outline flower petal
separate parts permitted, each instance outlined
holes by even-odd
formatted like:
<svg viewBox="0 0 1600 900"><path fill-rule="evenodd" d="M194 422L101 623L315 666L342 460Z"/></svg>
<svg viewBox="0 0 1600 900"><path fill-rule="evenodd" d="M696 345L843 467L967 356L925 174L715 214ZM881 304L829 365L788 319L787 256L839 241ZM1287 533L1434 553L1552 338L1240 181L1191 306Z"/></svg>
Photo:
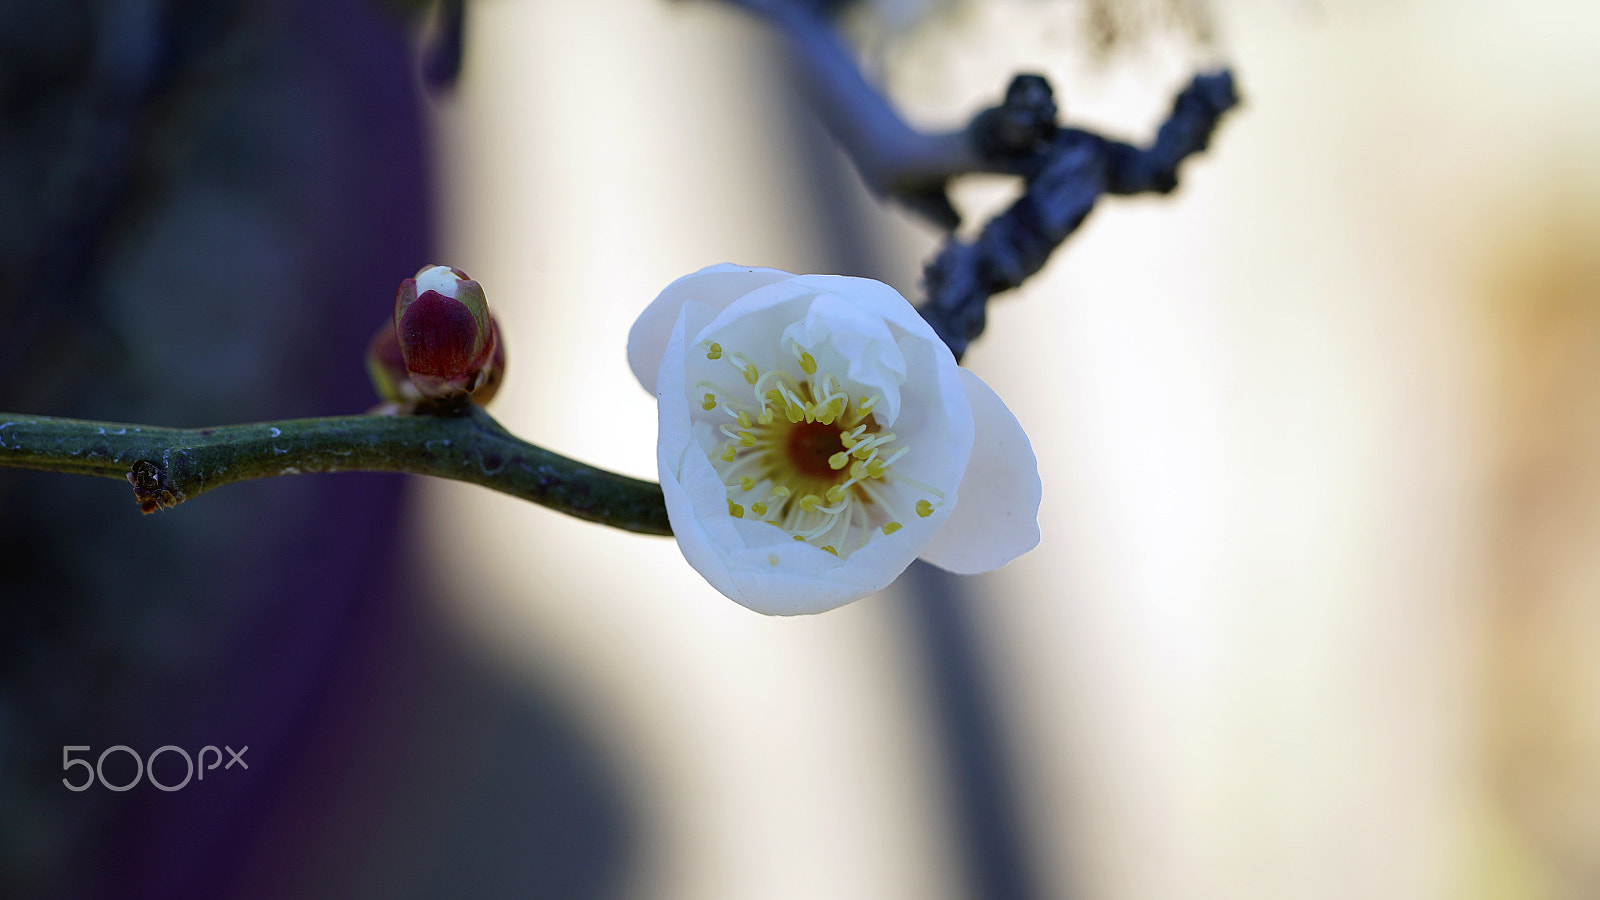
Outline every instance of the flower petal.
<svg viewBox="0 0 1600 900"><path fill-rule="evenodd" d="M755 566L742 567L730 573L738 591L724 593L751 610L766 615L804 615L824 612L860 599L886 587L904 568L887 575L881 584L869 585L832 578L824 571L807 571L790 561L780 559L780 563L766 566L766 572ZM794 552L808 555L827 556L825 552L806 544L794 544Z"/></svg>
<svg viewBox="0 0 1600 900"><path fill-rule="evenodd" d="M1037 517L1042 491L1036 460L1028 439L1017 420L991 388L969 370L960 369L976 423L977 440L960 487L958 504L943 528L922 551L922 559L954 573L971 574L997 569L1039 544Z"/></svg>
<svg viewBox="0 0 1600 900"><path fill-rule="evenodd" d="M942 341L911 304L895 289L884 283L860 277L833 275L803 275L794 277L794 283L812 288L813 293L835 293L845 295L857 309L881 319L909 334L942 345Z"/></svg>
<svg viewBox="0 0 1600 900"><path fill-rule="evenodd" d="M855 305L854 298L825 292L814 297L803 319L789 325L783 332L782 340L794 340L814 353L824 370L839 373L856 386L879 394L883 399L877 409L883 424L893 425L900 410L900 387L906 378L906 362L886 321Z"/></svg>
<svg viewBox="0 0 1600 900"><path fill-rule="evenodd" d="M962 372L945 344L937 340L926 341L907 336L898 341L906 366L905 403L892 428L903 437L902 445L911 448L910 453L896 465L895 471L912 477L943 492L943 498L933 497L935 509L931 519L941 524L953 506L959 509L959 497L975 442L974 416Z"/></svg>
<svg viewBox="0 0 1600 900"><path fill-rule="evenodd" d="M735 587L718 547L737 539L728 516L707 516L701 511L709 505L725 503L725 489L691 436L686 384L684 343L690 317L708 314L697 304L682 304L672 328L658 369L659 433L657 452L658 469L669 518L677 543L691 565L717 589L730 596Z"/></svg>
<svg viewBox="0 0 1600 900"><path fill-rule="evenodd" d="M673 534L685 558L695 570L720 592L737 600L737 587L717 550L717 538L708 533L707 523L715 521L696 514L695 503L676 475L676 460L668 460L664 453L660 459L660 480Z"/></svg>
<svg viewBox="0 0 1600 900"><path fill-rule="evenodd" d="M793 278L792 274L773 269L719 264L682 277L667 286L641 315L630 329L628 344L628 359L631 368L645 390L655 393L657 375L670 334L683 306L691 300L704 304L719 312L740 297L762 286Z"/></svg>
<svg viewBox="0 0 1600 900"><path fill-rule="evenodd" d="M725 574L735 589L730 591L697 564L696 568L723 593L751 610L767 615L799 615L821 613L865 597L886 588L915 560L920 540L904 532L881 537L843 561L808 543L794 541L769 526L755 526L774 531L781 539L776 544L733 549L723 548L716 565L711 567ZM694 562L687 549L684 556Z"/></svg>

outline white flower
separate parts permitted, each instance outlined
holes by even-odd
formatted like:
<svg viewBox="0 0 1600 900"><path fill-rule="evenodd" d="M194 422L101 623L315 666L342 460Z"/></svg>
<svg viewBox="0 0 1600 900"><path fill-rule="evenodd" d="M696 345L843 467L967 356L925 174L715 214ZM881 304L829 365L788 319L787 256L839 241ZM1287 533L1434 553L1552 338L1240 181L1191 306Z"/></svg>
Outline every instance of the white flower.
<svg viewBox="0 0 1600 900"><path fill-rule="evenodd" d="M979 378L961 366L909 303L890 287L872 280L720 265L683 277L667 287L630 330L628 357L635 375L659 400L658 470L672 527L686 559L720 592L757 612L783 615L822 612L885 588L917 557L964 575L998 568L1036 545L1040 484L1030 443L1013 415Z"/></svg>

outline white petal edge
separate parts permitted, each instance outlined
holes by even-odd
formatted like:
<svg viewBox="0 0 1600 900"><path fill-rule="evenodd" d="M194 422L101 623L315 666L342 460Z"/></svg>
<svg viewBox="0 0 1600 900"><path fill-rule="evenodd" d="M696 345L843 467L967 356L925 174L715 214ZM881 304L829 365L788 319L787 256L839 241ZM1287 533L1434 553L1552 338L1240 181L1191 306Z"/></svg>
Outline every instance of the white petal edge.
<svg viewBox="0 0 1600 900"><path fill-rule="evenodd" d="M745 605L749 605L737 593L738 589L716 548L716 541L708 532L694 509L694 501L663 458L660 480L673 534L686 561L709 583L720 592Z"/></svg>
<svg viewBox="0 0 1600 900"><path fill-rule="evenodd" d="M682 307L691 300L706 304L718 313L745 294L764 286L793 278L794 274L774 269L718 264L681 277L668 285L644 311L630 329L627 352L630 367L646 391L656 393L657 374L669 339Z"/></svg>
<svg viewBox="0 0 1600 900"><path fill-rule="evenodd" d="M1036 459L1027 436L1012 413L989 386L969 370L961 368L961 374L972 407L977 437L959 492L958 504L941 530L920 554L924 560L956 574L973 574L995 570L1035 547L1039 543L1038 514L1042 492Z"/></svg>
<svg viewBox="0 0 1600 900"><path fill-rule="evenodd" d="M832 275L804 275L794 277L797 283L810 287L817 293L834 293L846 296L857 309L884 320L910 334L934 343L943 343L910 302L891 286L875 280L852 276Z"/></svg>
<svg viewBox="0 0 1600 900"><path fill-rule="evenodd" d="M730 539L729 528L723 519L702 516L696 498L704 505L709 493L719 494L725 503L725 490L711 473L712 484L707 485L704 470L711 470L708 462L699 467L685 464L692 457L703 456L690 435L690 417L685 393L684 344L689 317L695 313L706 314L697 304L679 304L677 317L663 349L659 370L660 398L658 409L659 430L657 452L658 472L674 537L689 564L718 590L731 597L736 589L717 545ZM718 527L722 533L711 535L712 527Z"/></svg>

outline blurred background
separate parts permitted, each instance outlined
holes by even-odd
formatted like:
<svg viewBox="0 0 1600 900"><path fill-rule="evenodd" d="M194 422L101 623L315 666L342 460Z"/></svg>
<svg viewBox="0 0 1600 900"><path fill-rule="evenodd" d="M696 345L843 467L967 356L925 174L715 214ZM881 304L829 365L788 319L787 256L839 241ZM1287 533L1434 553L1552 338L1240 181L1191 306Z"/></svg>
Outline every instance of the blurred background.
<svg viewBox="0 0 1600 900"><path fill-rule="evenodd" d="M1107 199L1037 278L998 301L965 362L1002 395L1032 438L1044 484L1040 547L998 573L953 581L915 572L885 593L816 618L764 619L714 593L666 541L590 525L468 485L365 475L313 476L237 486L149 518L112 482L1 470L0 892L20 896L838 898L1587 898L1600 896L1600 118L1592 58L1600 15L1583 3L1413 0L1195 4L1170 0L968 0L879 5L845 19L868 68L917 125L957 128L1021 70L1049 75L1069 123L1142 144L1197 67L1233 65L1245 101L1168 198ZM881 277L912 298L940 235L868 196L797 96L776 35L725 3L476 0L467 7L464 65L451 91L419 87L415 14L361 0L278 3L80 1L50 12L4 3L0 409L179 426L365 409L360 353L401 279L428 261L459 266L484 284L508 342L509 376L491 410L516 434L586 462L653 478L655 410L624 361L626 327L666 283L716 261ZM248 744L250 764L173 792L62 788L61 746ZM977 177L955 193L971 227L1010 200L1013 183Z"/></svg>

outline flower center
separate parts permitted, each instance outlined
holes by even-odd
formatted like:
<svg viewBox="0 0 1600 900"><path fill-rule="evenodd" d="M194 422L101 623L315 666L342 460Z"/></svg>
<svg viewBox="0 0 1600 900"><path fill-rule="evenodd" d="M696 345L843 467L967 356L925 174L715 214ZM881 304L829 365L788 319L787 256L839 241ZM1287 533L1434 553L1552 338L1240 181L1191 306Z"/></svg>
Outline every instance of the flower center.
<svg viewBox="0 0 1600 900"><path fill-rule="evenodd" d="M821 370L812 354L791 340L788 347L801 374L778 368L764 370L740 352L725 353L719 343L702 343L707 360L726 360L738 374L738 379L706 379L694 386L702 410L714 419L713 427L725 438L718 452L709 452L712 464L727 486L729 515L742 519L749 515L789 532L796 541L804 541L844 559L878 534L890 535L902 527L906 486L924 495L909 509L922 518L931 515L944 493L894 470L894 465L910 451L895 433L883 431L873 413L882 395L848 391L836 374Z"/></svg>
<svg viewBox="0 0 1600 900"><path fill-rule="evenodd" d="M831 479L835 472L829 465L829 458L844 449L841 440L842 430L837 424L828 425L818 422L801 422L790 427L786 442L786 449L789 462L802 474L817 479Z"/></svg>

